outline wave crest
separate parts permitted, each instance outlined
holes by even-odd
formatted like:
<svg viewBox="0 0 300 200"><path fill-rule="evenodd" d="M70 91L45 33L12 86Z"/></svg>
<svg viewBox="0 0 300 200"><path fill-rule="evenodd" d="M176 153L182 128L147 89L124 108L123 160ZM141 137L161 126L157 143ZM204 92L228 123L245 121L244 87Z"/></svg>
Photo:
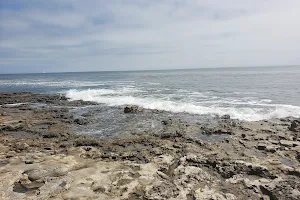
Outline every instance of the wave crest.
<svg viewBox="0 0 300 200"><path fill-rule="evenodd" d="M142 96L137 93L142 92L134 88L123 88L118 90L108 89L99 89L77 90L70 90L66 92L66 97L72 100L92 101L105 104L109 106L121 106L127 104L133 104L148 109L155 109L173 112L177 113L181 112L185 112L193 114L206 115L222 115L229 114L234 119L253 121L275 118L282 118L290 116L300 117L300 107L296 106L280 104L268 104L268 101L263 101L256 104L252 102L244 103L238 106L234 103L224 106L220 100L218 103L206 105L199 102L188 102L168 100L146 96Z"/></svg>

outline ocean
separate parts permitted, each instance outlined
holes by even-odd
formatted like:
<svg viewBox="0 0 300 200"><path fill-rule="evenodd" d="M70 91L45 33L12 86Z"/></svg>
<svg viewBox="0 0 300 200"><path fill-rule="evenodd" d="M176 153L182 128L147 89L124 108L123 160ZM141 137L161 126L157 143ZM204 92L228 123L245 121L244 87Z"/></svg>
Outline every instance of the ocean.
<svg viewBox="0 0 300 200"><path fill-rule="evenodd" d="M65 95L72 100L80 100L97 102L109 107L118 107L128 104L134 104L149 109L154 109L166 111L173 113L183 113L201 116L219 116L227 114L236 119L251 121L292 116L296 117L300 117L300 67L284 66L280 67L265 67L231 68L198 69L180 70L134 71L88 72L25 74L0 74L0 92L12 92L57 93Z"/></svg>

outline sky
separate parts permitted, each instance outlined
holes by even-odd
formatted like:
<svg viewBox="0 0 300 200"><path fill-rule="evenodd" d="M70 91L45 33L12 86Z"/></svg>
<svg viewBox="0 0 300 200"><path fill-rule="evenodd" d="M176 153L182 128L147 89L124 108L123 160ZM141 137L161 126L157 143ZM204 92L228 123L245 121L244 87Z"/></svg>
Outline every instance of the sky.
<svg viewBox="0 0 300 200"><path fill-rule="evenodd" d="M300 65L300 0L294 0L46 0L0 0L0 73L61 72L74 71L131 70L172 69L196 68L294 65Z"/></svg>

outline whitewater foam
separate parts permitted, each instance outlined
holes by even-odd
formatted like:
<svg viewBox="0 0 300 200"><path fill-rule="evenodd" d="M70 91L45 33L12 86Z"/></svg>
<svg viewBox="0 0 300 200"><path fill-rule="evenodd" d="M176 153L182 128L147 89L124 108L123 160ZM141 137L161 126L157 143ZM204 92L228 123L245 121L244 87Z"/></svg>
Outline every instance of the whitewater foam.
<svg viewBox="0 0 300 200"><path fill-rule="evenodd" d="M92 101L105 104L109 106L120 106L128 104L132 104L140 106L147 109L156 109L178 113L183 112L202 115L222 115L229 114L232 118L249 121L253 121L265 119L289 117L288 116L300 117L300 107L291 105L279 104L268 104L268 101L246 102L235 102L220 98L217 102L212 103L208 101L211 104L206 104L202 102L178 101L171 100L169 97L167 101L165 97L158 98L154 98L154 96L141 96L137 95L142 91L135 88L123 88L118 90L108 89L99 89L77 90L70 90L66 92L66 97L72 100L77 100ZM223 103L229 104L227 106Z"/></svg>

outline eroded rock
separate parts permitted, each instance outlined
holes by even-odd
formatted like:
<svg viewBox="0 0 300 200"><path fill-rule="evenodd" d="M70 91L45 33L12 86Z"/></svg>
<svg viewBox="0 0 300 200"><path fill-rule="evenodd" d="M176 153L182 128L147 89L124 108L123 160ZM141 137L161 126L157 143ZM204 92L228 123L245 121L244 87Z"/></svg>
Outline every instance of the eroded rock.
<svg viewBox="0 0 300 200"><path fill-rule="evenodd" d="M290 126L289 129L290 130L294 132L300 132L300 121L298 120L294 120L294 122L293 120Z"/></svg>
<svg viewBox="0 0 300 200"><path fill-rule="evenodd" d="M136 105L128 105L124 107L124 113L135 113L143 111L143 108Z"/></svg>

